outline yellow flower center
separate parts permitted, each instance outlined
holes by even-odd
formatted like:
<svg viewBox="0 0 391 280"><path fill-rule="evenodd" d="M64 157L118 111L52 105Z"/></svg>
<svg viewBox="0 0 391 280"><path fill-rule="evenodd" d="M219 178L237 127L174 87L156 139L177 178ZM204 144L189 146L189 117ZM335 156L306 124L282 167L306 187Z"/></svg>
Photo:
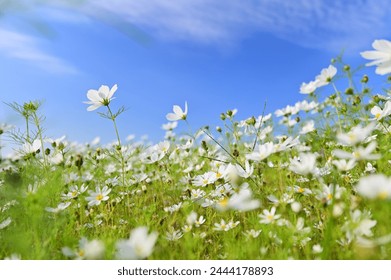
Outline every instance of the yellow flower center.
<svg viewBox="0 0 391 280"><path fill-rule="evenodd" d="M218 172L216 174L216 178L221 178L222 174Z"/></svg>
<svg viewBox="0 0 391 280"><path fill-rule="evenodd" d="M332 194L328 194L327 196L327 200L331 200L333 198Z"/></svg>
<svg viewBox="0 0 391 280"><path fill-rule="evenodd" d="M358 159L362 156L361 155L358 151L354 151L356 152L353 152L353 156L357 159Z"/></svg>
<svg viewBox="0 0 391 280"><path fill-rule="evenodd" d="M379 119L381 117L381 113L377 113L375 116L376 119Z"/></svg>
<svg viewBox="0 0 391 280"><path fill-rule="evenodd" d="M229 199L226 197L224 198L218 202L220 206L224 207L223 208L227 207L228 201Z"/></svg>
<svg viewBox="0 0 391 280"><path fill-rule="evenodd" d="M385 191L383 191L379 193L378 196L379 199L384 200L388 197L388 193Z"/></svg>
<svg viewBox="0 0 391 280"><path fill-rule="evenodd" d="M302 193L304 192L304 189L300 187L297 189L297 192Z"/></svg>
<svg viewBox="0 0 391 280"><path fill-rule="evenodd" d="M103 195L102 194L98 194L96 197L96 201L97 200L99 201L103 199Z"/></svg>
<svg viewBox="0 0 391 280"><path fill-rule="evenodd" d="M269 215L268 214L266 218L268 219L266 220L272 221L274 217L275 216L270 214Z"/></svg>

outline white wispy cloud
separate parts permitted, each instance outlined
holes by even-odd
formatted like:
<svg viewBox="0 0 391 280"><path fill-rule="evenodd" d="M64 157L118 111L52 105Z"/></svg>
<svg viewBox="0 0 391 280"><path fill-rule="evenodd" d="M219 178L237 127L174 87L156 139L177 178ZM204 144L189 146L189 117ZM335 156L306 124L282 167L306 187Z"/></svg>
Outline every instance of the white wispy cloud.
<svg viewBox="0 0 391 280"><path fill-rule="evenodd" d="M67 62L56 56L48 54L45 50L43 42L36 37L24 34L17 31L1 28L0 29L0 54L10 57L30 62L35 65L47 71L62 74L74 74L78 73L78 70Z"/></svg>
<svg viewBox="0 0 391 280"><path fill-rule="evenodd" d="M86 0L85 5L78 8L90 13L94 13L98 18L108 12L125 22L135 24L159 36L175 40L188 40L204 44L224 44L228 42L236 42L257 32L266 32L285 40L305 47L332 50L340 50L345 47L349 49L359 49L368 47L373 39L391 35L391 30L388 18L391 11L391 7L388 0L336 0L332 1L324 0L297 0L293 1L279 0L235 0L227 1L205 0L150 0L146 1L132 0Z"/></svg>
<svg viewBox="0 0 391 280"><path fill-rule="evenodd" d="M208 0L150 0L146 1L134 0L86 0L80 1L58 0L14 0L5 5L0 0L0 8L4 11L32 11L38 9L38 14L49 22L54 20L76 24L90 23L87 17L100 20L117 28L136 39L144 40L141 29L151 35L170 40L189 41L205 45L222 46L239 43L243 39L259 32L269 33L279 38L301 46L337 52L344 48L350 51L367 50L374 39L390 37L391 33L389 17L391 7L388 0L297 0L293 1L279 0L232 0L228 1ZM0 27L0 54L32 62L45 70L61 73L76 73L77 69L68 62L47 51L47 42L31 35L27 35L16 30L5 29Z"/></svg>

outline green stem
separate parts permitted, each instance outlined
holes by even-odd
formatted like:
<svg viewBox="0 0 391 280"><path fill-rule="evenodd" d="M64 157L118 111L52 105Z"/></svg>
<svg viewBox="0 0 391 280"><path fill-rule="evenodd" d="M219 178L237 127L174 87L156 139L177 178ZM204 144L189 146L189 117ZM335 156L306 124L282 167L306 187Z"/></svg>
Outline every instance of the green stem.
<svg viewBox="0 0 391 280"><path fill-rule="evenodd" d="M25 118L26 122L26 142L29 143L30 143L29 127L29 124L28 117Z"/></svg>
<svg viewBox="0 0 391 280"><path fill-rule="evenodd" d="M36 113L34 111L33 116L34 124L35 124L37 128L38 134L41 144L41 151L44 162L44 166L47 166L47 159L45 154L43 138L42 134L42 130L40 126L39 119Z"/></svg>
<svg viewBox="0 0 391 280"><path fill-rule="evenodd" d="M113 122L115 131L117 138L118 144L118 148L117 150L121 159L122 178L122 185L124 188L125 184L125 162L124 157L122 151L122 146L121 141L118 130L116 122L116 117L112 112L108 104L107 106L108 110L110 115L110 117Z"/></svg>
<svg viewBox="0 0 391 280"><path fill-rule="evenodd" d="M340 105L342 106L342 99L340 93L337 89L334 83L332 83L332 85L336 93L337 97L340 101ZM338 118L338 123L340 131L341 133L342 131L341 120L340 113L336 105L337 116Z"/></svg>

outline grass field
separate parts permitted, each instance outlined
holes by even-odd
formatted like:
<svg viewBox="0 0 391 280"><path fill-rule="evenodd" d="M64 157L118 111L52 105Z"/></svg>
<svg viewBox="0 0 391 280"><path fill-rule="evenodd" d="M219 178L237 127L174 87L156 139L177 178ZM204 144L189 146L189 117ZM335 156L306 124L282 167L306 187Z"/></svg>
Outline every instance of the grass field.
<svg viewBox="0 0 391 280"><path fill-rule="evenodd" d="M391 173L390 132L391 96L387 88L383 95L375 94L366 75L353 74L349 66L337 59L311 82L301 86L304 100L270 114L265 110L258 115L238 120L233 109L220 114L221 127L206 127L187 133L176 133L178 121L190 128L191 104L177 106L167 115L166 138L155 144L135 140L123 141L116 124L117 117L126 118L126 113L122 108L113 113L115 86L111 88L105 86L88 92L89 111L99 110L104 122L112 122L115 143L100 145L96 143L80 144L63 138L51 139L44 135L44 118L41 114L39 101L28 101L23 104L8 104L24 119L26 126L20 129L2 124L0 132L2 146L11 143L18 148L12 156L0 160L0 258L43 259L314 259L389 259L391 255Z"/></svg>

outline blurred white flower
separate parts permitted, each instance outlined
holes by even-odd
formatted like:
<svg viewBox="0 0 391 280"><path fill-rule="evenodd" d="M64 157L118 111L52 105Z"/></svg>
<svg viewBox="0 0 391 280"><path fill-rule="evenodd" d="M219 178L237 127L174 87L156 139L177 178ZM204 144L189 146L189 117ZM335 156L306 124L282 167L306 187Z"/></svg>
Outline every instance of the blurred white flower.
<svg viewBox="0 0 391 280"><path fill-rule="evenodd" d="M298 174L303 175L314 174L316 171L316 160L317 156L316 154L308 153L302 153L297 157L291 159L289 169L294 172Z"/></svg>
<svg viewBox="0 0 391 280"><path fill-rule="evenodd" d="M64 210L68 207L70 206L71 202L66 202L64 203L59 203L57 207L55 208L47 207L44 209L48 212L54 213L58 213Z"/></svg>
<svg viewBox="0 0 391 280"><path fill-rule="evenodd" d="M361 160L376 160L380 158L382 156L379 154L372 154L372 153L376 148L377 144L376 142L372 142L366 147L361 147L363 146L355 147L352 153L341 150L333 150L332 153L335 156L341 159L353 159L358 161Z"/></svg>
<svg viewBox="0 0 391 280"><path fill-rule="evenodd" d="M353 159L348 160L350 161L346 161L345 159L341 159L339 160L333 160L332 163L336 166L339 171L346 171L350 170L355 167L356 163L357 162Z"/></svg>
<svg viewBox="0 0 391 280"><path fill-rule="evenodd" d="M314 254L319 254L323 252L323 248L320 246L322 245L316 244L314 246L313 244L312 251Z"/></svg>
<svg viewBox="0 0 391 280"><path fill-rule="evenodd" d="M189 225L194 225L197 220L198 214L196 212L192 211L187 217L186 219L186 223Z"/></svg>
<svg viewBox="0 0 391 280"><path fill-rule="evenodd" d="M148 235L148 231L147 227L139 227L131 231L129 239L124 240L120 240L116 243L117 248L116 259L144 259L151 255L159 233L153 232Z"/></svg>
<svg viewBox="0 0 391 280"><path fill-rule="evenodd" d="M168 207L164 207L164 211L167 212L169 212L171 214L180 210L182 206L182 202L177 203L179 204L175 204L173 205Z"/></svg>
<svg viewBox="0 0 391 280"><path fill-rule="evenodd" d="M260 207L260 201L252 199L252 191L248 188L241 188L239 192L234 194L230 197L226 197L216 203L216 208L221 211L226 211L224 210L232 209L242 211L248 211L256 209Z"/></svg>
<svg viewBox="0 0 391 280"><path fill-rule="evenodd" d="M371 199L391 199L391 179L382 174L375 174L364 177L361 177L356 187L358 193L362 196Z"/></svg>
<svg viewBox="0 0 391 280"><path fill-rule="evenodd" d="M182 108L177 105L174 105L173 108L173 113L168 113L166 116L167 120L171 121L186 120L187 116L188 110L187 102L185 102L185 109L183 112Z"/></svg>
<svg viewBox="0 0 391 280"><path fill-rule="evenodd" d="M162 129L168 131L170 131L176 128L178 124L178 122L176 121L172 121L174 122L169 122L165 124L162 125Z"/></svg>
<svg viewBox="0 0 391 280"><path fill-rule="evenodd" d="M373 121L370 124L365 127L363 127L360 125L353 127L349 132L345 133L339 132L337 135L337 139L340 144L348 146L353 146L357 144L365 141L371 134L374 129L375 129L376 125Z"/></svg>
<svg viewBox="0 0 391 280"><path fill-rule="evenodd" d="M108 106L113 98L113 96L117 89L117 85L115 84L111 89L107 86L106 85L102 85L98 90L91 89L87 92L87 96L90 101L83 102L86 104L90 105L87 109L88 111L92 111L97 109L102 106Z"/></svg>
<svg viewBox="0 0 391 280"><path fill-rule="evenodd" d="M300 87L300 93L303 94L310 94L314 92L318 87L318 81L316 80L314 81L310 81L309 83L305 83L303 82Z"/></svg>
<svg viewBox="0 0 391 280"><path fill-rule="evenodd" d="M97 240L88 241L88 240L84 237L80 239L78 248L74 250L68 247L63 247L62 249L62 253L67 257L79 260L85 259L90 260L95 260L103 258L104 253L105 249L104 245L101 241Z"/></svg>
<svg viewBox="0 0 391 280"><path fill-rule="evenodd" d="M300 212L302 208L302 206L300 202L295 201L295 202L292 203L291 206L292 211L296 213Z"/></svg>
<svg viewBox="0 0 391 280"><path fill-rule="evenodd" d="M365 51L360 53L362 57L369 60L373 60L373 61L366 64L366 66L371 66L375 65L377 66L376 71L377 74L384 75L390 73L391 73L391 42L387 40L376 40L372 43L372 47L376 50L369 51Z"/></svg>
<svg viewBox="0 0 391 280"><path fill-rule="evenodd" d="M242 233L248 238L257 238L260 234L262 232L261 230L257 230L257 231L253 229L249 230L246 230L246 231Z"/></svg>
<svg viewBox="0 0 391 280"><path fill-rule="evenodd" d="M6 219L0 223L0 230L5 228L10 225L12 221L11 218L8 218Z"/></svg>
<svg viewBox="0 0 391 280"><path fill-rule="evenodd" d="M300 132L300 134L306 134L315 130L315 122L313 120L309 120L311 121L306 122L302 128Z"/></svg>

